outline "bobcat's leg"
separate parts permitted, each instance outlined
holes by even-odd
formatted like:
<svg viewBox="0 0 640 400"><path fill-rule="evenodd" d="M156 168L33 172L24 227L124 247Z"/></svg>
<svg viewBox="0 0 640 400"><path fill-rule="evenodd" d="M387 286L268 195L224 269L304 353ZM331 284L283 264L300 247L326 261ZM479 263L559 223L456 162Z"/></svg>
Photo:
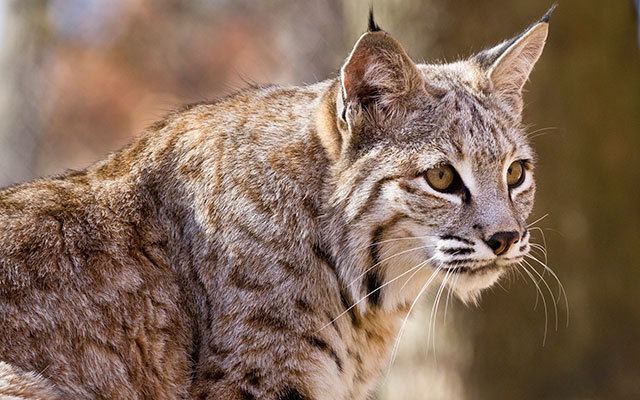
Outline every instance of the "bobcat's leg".
<svg viewBox="0 0 640 400"><path fill-rule="evenodd" d="M51 383L37 373L31 372L26 372L16 367L1 361L0 362L0 399L5 400L46 400L59 399L59 392Z"/></svg>

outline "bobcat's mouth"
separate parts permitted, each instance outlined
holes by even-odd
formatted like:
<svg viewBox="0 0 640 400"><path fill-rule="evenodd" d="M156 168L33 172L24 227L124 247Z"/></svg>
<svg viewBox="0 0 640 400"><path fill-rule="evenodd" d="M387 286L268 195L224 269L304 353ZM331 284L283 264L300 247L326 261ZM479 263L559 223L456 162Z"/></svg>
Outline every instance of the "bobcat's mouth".
<svg viewBox="0 0 640 400"><path fill-rule="evenodd" d="M524 257L522 254L511 258L477 259L470 259L442 262L439 268L447 283L460 300L466 304L475 303L479 300L480 294L483 290L495 284L499 279L508 269L516 266ZM446 279L447 275L456 277L453 279Z"/></svg>
<svg viewBox="0 0 640 400"><path fill-rule="evenodd" d="M462 274L467 274L471 275L481 273L497 270L504 270L514 265L523 260L524 256L517 256L512 258L504 259L478 260L461 260L446 262L440 267L441 269L451 273Z"/></svg>
<svg viewBox="0 0 640 400"><path fill-rule="evenodd" d="M455 265L459 263L452 263L445 266L441 267L441 269L449 273L462 274L468 274L472 275L481 272L485 272L490 270L503 268L498 266L494 263L490 263L483 265L477 266Z"/></svg>

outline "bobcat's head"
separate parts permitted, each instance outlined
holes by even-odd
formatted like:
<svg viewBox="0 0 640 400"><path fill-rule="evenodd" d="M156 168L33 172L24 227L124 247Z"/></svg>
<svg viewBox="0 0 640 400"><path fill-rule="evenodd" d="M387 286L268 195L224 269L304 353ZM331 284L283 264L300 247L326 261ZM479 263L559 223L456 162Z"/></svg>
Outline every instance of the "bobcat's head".
<svg viewBox="0 0 640 400"><path fill-rule="evenodd" d="M338 235L342 249L343 278L349 285L355 300L368 296L366 304L385 307L396 307L412 299L435 280L453 289L463 301L475 300L481 290L493 284L508 268L516 268L530 249L526 219L532 210L535 189L534 176L535 156L521 127L522 89L542 51L547 37L549 13L516 37L463 61L440 65L415 64L396 41L371 21L369 31L361 36L341 70L334 112L335 117L334 140L323 142L334 162L334 188L330 203L340 214L346 230Z"/></svg>

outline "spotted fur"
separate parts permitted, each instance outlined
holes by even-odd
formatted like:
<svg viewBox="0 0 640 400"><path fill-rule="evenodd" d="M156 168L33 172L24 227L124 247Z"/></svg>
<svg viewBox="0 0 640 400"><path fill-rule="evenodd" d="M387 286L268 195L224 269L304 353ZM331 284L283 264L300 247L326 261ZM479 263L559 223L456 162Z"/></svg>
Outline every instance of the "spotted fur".
<svg viewBox="0 0 640 400"><path fill-rule="evenodd" d="M547 34L547 20L539 21L516 39L461 62L442 65L413 64L399 44L371 20L372 29L361 37L336 78L306 87L254 87L215 102L192 105L155 124L131 145L90 167L0 190L0 395L21 398L76 398L282 400L365 399L372 392L411 303L430 276L459 275L453 288L464 301L475 299L481 289L490 285L528 249L525 219L533 206L533 154L520 127L522 87L541 51ZM435 192L424 179L425 171L444 162L453 165L467 188L463 195ZM495 256L484 240L501 229L520 232L520 243L502 256ZM526 160L527 179L519 190L507 190L504 173L511 161Z"/></svg>

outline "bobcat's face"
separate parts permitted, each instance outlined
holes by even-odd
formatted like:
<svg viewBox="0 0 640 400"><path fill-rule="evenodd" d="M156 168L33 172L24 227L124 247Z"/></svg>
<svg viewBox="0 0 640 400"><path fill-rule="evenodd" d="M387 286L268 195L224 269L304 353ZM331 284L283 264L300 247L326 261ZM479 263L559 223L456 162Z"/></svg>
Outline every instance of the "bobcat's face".
<svg viewBox="0 0 640 400"><path fill-rule="evenodd" d="M530 249L526 220L532 210L535 188L533 173L534 155L520 127L522 106L522 88L542 50L547 34L547 21L543 19L519 36L481 53L466 61L443 65L415 65L397 43L382 31L373 31L362 36L342 69L340 95L337 103L338 127L342 134L337 166L338 183L332 203L344 209L352 250L362 256L366 270L351 271L351 284L362 277L362 282L355 290L356 298L371 297L371 303L391 306L403 303L425 289L435 280L453 289L463 301L475 300L481 290L495 283L503 272L521 262Z"/></svg>
<svg viewBox="0 0 640 400"><path fill-rule="evenodd" d="M455 85L450 85L439 99L425 99L426 108L414 115L415 120L401 129L414 133L409 135L406 142L378 155L390 164L402 165L393 186L390 184L386 198L378 204L378 216L403 215L395 227L380 237L385 254L411 253L417 247L410 266L423 262L449 284L463 300L475 298L480 290L494 283L504 271L520 262L529 250L529 235L526 222L533 205L535 188L534 175L534 155L515 119L509 117L509 110L497 100L474 90L459 79ZM441 90L448 86L445 82L439 82ZM423 67L431 72L437 67ZM439 67L446 72L449 67Z"/></svg>

